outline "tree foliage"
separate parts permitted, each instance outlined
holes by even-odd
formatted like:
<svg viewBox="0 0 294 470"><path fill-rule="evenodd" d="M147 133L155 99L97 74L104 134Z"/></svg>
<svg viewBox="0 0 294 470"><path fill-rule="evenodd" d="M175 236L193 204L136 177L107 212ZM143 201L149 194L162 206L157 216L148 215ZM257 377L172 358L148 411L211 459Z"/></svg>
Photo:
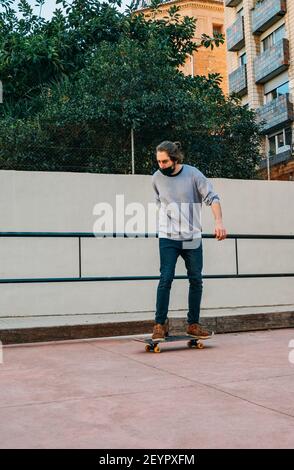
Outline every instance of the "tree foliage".
<svg viewBox="0 0 294 470"><path fill-rule="evenodd" d="M5 168L47 170L91 171L107 173L129 173L131 169L131 129L134 133L136 173L150 174L156 167L154 148L162 140L181 140L186 154L186 161L197 166L209 176L216 177L251 178L256 176L255 168L259 160L259 127L256 123L254 113L241 105L237 99L224 97L220 87L221 78L218 74L191 77L179 72L179 66L183 65L188 55L202 47L215 47L224 41L220 35L212 38L204 35L198 44L194 40L196 23L194 18L180 18L178 7L172 5L166 18L158 19L159 0L154 0L151 19L130 10L122 14L117 8L119 1L103 2L95 0L59 0L60 8L56 9L50 21L35 14L26 0L19 1L18 7L21 17L13 10L13 0L3 0L0 15L0 76L4 89L4 102L0 109L0 167ZM35 0L40 8L45 0Z"/></svg>

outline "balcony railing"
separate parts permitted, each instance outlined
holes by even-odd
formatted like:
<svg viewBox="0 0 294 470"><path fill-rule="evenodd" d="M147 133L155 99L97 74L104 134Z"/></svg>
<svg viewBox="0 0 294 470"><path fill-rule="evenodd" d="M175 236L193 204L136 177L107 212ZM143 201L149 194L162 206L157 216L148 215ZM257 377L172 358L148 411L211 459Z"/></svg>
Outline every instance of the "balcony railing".
<svg viewBox="0 0 294 470"><path fill-rule="evenodd" d="M78 238L76 257L77 255L79 270L78 276L65 277L11 278L0 278L0 284L21 284L26 283L31 284L38 283L99 282L112 282L154 280L159 280L160 276L156 275L144 276L140 275L124 276L85 276L82 272L82 260L81 239L97 237L106 238L158 238L158 233L113 233L73 232L0 232L0 243L2 238L12 237L13 238L40 238L47 237ZM261 272L242 273L242 267L240 263L238 248L238 240L262 240L294 240L294 235L250 234L228 234L226 239L234 239L235 273L229 274L204 274L202 279L231 279L256 278L294 277L294 272L290 272L286 271L261 273ZM214 239L216 235L202 233L202 239ZM175 275L175 279L188 279L188 275Z"/></svg>
<svg viewBox="0 0 294 470"><path fill-rule="evenodd" d="M291 149L290 149L274 155L270 155L269 158L269 166L272 167L272 166L287 162L293 158ZM263 158L265 159L262 159L259 165L260 170L267 168L267 158Z"/></svg>
<svg viewBox="0 0 294 470"><path fill-rule="evenodd" d="M287 10L286 0L264 0L261 2L257 3L255 7L252 11L252 30L253 34L259 35L265 31L282 17L286 14Z"/></svg>
<svg viewBox="0 0 294 470"><path fill-rule="evenodd" d="M244 20L243 16L240 16L227 30L226 37L227 35L227 49L230 51L238 51L244 47L245 43L244 24Z"/></svg>
<svg viewBox="0 0 294 470"><path fill-rule="evenodd" d="M269 130L274 130L279 128L294 120L294 113L293 104L291 101L291 96L289 93L282 95L261 107L256 110L258 122L265 121L263 128L263 132L267 134Z"/></svg>
<svg viewBox="0 0 294 470"><path fill-rule="evenodd" d="M240 4L242 0L225 0L225 6L228 7L234 7L239 5Z"/></svg>
<svg viewBox="0 0 294 470"><path fill-rule="evenodd" d="M246 64L242 65L231 73L229 75L229 88L230 94L235 93L236 93L240 96L246 95L247 91L247 75Z"/></svg>
<svg viewBox="0 0 294 470"><path fill-rule="evenodd" d="M278 75L289 67L290 62L289 53L289 43L288 39L284 38L279 41L273 46L260 55L256 57L254 65L255 71L255 79L256 83L264 83L274 77Z"/></svg>

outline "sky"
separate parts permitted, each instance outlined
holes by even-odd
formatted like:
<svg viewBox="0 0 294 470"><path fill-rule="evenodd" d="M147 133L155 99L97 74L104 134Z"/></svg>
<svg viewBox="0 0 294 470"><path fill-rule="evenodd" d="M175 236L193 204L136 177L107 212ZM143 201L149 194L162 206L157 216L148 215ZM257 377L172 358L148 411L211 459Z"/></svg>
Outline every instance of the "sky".
<svg viewBox="0 0 294 470"><path fill-rule="evenodd" d="M48 19L51 17L54 10L56 6L55 0L45 0L45 3L42 9L42 16ZM126 5L129 5L131 2L131 0L122 0L122 6L121 11L124 11ZM35 7L35 0L28 0L31 6ZM39 13L39 8L35 8L35 13ZM60 8L60 5L57 6Z"/></svg>

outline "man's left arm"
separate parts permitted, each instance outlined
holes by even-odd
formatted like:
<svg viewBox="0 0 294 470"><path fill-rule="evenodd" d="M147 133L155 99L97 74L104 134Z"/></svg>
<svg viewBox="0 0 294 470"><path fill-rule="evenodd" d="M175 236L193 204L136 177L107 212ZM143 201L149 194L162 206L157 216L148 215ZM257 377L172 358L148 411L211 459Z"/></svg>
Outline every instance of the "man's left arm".
<svg viewBox="0 0 294 470"><path fill-rule="evenodd" d="M222 213L221 206L220 202L216 200L215 202L212 202L211 207L215 220L215 226L214 233L216 238L220 241L226 238L226 230L224 227L222 219Z"/></svg>
<svg viewBox="0 0 294 470"><path fill-rule="evenodd" d="M221 208L220 199L218 195L214 190L210 181L206 178L204 174L197 169L195 172L196 174L196 182L197 188L201 195L203 199L203 201L206 205L211 207L215 220L215 226L214 233L216 237L219 241L226 238L226 231L223 225L222 218L222 213Z"/></svg>

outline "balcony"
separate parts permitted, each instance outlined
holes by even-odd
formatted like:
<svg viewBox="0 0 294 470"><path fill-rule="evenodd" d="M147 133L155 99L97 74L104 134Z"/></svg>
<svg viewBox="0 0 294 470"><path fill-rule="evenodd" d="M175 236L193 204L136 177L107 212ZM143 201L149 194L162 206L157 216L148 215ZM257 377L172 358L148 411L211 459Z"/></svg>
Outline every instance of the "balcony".
<svg viewBox="0 0 294 470"><path fill-rule="evenodd" d="M271 167L275 165L288 162L292 157L292 153L291 149L285 151L274 155L270 155L269 158L269 164ZM259 165L260 170L261 169L263 169L267 168L267 159L265 158L266 159L262 159Z"/></svg>
<svg viewBox="0 0 294 470"><path fill-rule="evenodd" d="M227 47L228 51L238 51L243 48L245 44L244 25L244 20L243 16L241 16L228 28L227 29Z"/></svg>
<svg viewBox="0 0 294 470"><path fill-rule="evenodd" d="M294 120L294 113L293 104L290 99L290 94L289 93L282 95L261 107L256 110L258 122L265 121L265 122L262 126L263 133L268 133L269 131L273 131L289 123Z"/></svg>
<svg viewBox="0 0 294 470"><path fill-rule="evenodd" d="M230 94L235 93L241 96L245 95L247 92L247 76L246 65L241 65L241 66L229 74L229 88Z"/></svg>
<svg viewBox="0 0 294 470"><path fill-rule="evenodd" d="M285 15L287 11L286 0L264 0L261 2L256 4L255 8L252 11L252 31L254 35L259 35L265 31L271 26L278 21L281 17Z"/></svg>
<svg viewBox="0 0 294 470"><path fill-rule="evenodd" d="M234 7L239 5L240 4L242 0L225 0L225 6L228 7Z"/></svg>
<svg viewBox="0 0 294 470"><path fill-rule="evenodd" d="M289 55L289 43L288 39L284 38L279 41L273 46L260 55L255 58L254 66L255 72L255 79L256 83L264 83L274 77L278 75L289 67L290 62Z"/></svg>

